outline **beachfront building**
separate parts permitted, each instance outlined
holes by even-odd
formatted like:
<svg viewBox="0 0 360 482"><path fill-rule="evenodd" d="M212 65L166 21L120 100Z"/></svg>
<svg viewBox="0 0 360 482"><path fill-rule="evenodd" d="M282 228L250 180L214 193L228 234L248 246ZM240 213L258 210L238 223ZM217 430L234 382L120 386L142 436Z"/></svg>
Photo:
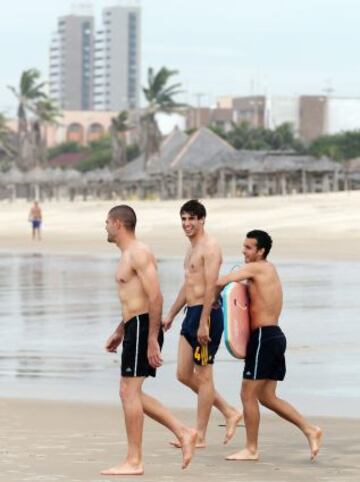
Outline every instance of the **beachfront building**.
<svg viewBox="0 0 360 482"><path fill-rule="evenodd" d="M25 197L31 200L35 195L38 199L67 197L71 199L75 197L113 199L160 199L224 197L262 196L335 191L360 187L358 160L351 161L347 167L326 158L317 159L311 156L298 155L294 152L238 151L225 141L207 128L201 128L189 136L177 128L164 140L158 152L147 159L142 155L115 171L107 168L81 173L73 169L48 168L44 169L37 168L27 172L23 172L14 167L7 172L0 174L0 198L8 198Z"/></svg>
<svg viewBox="0 0 360 482"><path fill-rule="evenodd" d="M94 84L94 109L99 110L109 111L135 109L140 105L139 95L140 90L141 34L141 14L140 7L135 5L107 7L103 11L103 27L97 31L95 39Z"/></svg>
<svg viewBox="0 0 360 482"><path fill-rule="evenodd" d="M68 110L91 110L93 102L93 54L94 20L91 15L77 14L73 14L58 18L57 32L53 34L50 49L49 86L49 96L61 109Z"/></svg>
<svg viewBox="0 0 360 482"><path fill-rule="evenodd" d="M189 136L177 129L163 142L159 154L155 154L145 164L145 158L142 156L115 172L116 189L120 196L125 198L133 196L140 198L160 197L165 199L203 197L224 197L274 195L281 195L297 193L338 191L343 185L343 173L340 165L327 158L317 159L311 156L300 156L293 152L238 151L207 128L202 128Z"/></svg>
<svg viewBox="0 0 360 482"><path fill-rule="evenodd" d="M191 129L213 125L223 128L226 132L230 130L233 123L238 124L246 121L252 128L261 128L274 129L285 123L291 124L296 136L306 142L310 142L320 136L340 133L346 131L360 130L360 98L346 98L320 95L296 96L292 97L286 96L268 96L260 95L256 96L232 97L220 97L215 108L202 107L193 107L189 109L187 117L187 128Z"/></svg>
<svg viewBox="0 0 360 482"><path fill-rule="evenodd" d="M118 111L139 108L141 44L141 10L139 5L134 1L126 5L120 5L104 8L102 14L102 27L96 31L95 20L90 7L78 6L71 15L63 16L58 19L57 31L53 35L50 47L49 92L50 97L61 109L71 111L85 111L94 109L98 111Z"/></svg>

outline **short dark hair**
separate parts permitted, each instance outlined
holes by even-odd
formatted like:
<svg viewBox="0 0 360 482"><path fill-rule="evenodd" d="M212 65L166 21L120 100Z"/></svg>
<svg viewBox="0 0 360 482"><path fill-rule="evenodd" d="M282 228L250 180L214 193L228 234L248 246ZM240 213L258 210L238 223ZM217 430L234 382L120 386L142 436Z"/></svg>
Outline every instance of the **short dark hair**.
<svg viewBox="0 0 360 482"><path fill-rule="evenodd" d="M109 212L109 216L114 220L120 220L124 226L128 231L135 231L136 224L137 220L135 212L130 206L126 205L117 205L112 208Z"/></svg>
<svg viewBox="0 0 360 482"><path fill-rule="evenodd" d="M263 258L266 259L269 252L270 252L272 245L272 239L268 233L264 231L260 230L253 230L249 232L248 232L246 236L248 238L257 240L256 241L258 250L263 249L264 249L264 253Z"/></svg>
<svg viewBox="0 0 360 482"><path fill-rule="evenodd" d="M185 213L187 213L193 216L195 216L199 219L202 219L206 217L206 210L204 205L197 200L190 200L183 204L183 205L180 210L180 216Z"/></svg>

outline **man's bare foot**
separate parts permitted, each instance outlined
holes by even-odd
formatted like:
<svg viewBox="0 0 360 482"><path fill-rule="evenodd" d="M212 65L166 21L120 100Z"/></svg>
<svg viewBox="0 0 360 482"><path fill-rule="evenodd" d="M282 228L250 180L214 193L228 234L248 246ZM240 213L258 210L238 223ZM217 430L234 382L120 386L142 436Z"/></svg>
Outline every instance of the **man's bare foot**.
<svg viewBox="0 0 360 482"><path fill-rule="evenodd" d="M192 429L185 429L181 438L180 446L181 446L183 457L182 469L185 469L189 464L193 456L196 444L197 434L196 430Z"/></svg>
<svg viewBox="0 0 360 482"><path fill-rule="evenodd" d="M226 431L224 440L224 444L226 444L231 440L235 433L237 426L242 418L243 418L243 413L236 411L234 411L231 415L231 416L226 418Z"/></svg>
<svg viewBox="0 0 360 482"><path fill-rule="evenodd" d="M195 448L206 448L206 444L205 440L199 438L198 434L196 432L196 439ZM176 440L174 441L170 441L169 443L172 447L177 448L182 448L182 444L180 441Z"/></svg>
<svg viewBox="0 0 360 482"><path fill-rule="evenodd" d="M314 426L306 435L311 451L311 460L314 460L318 454L321 446L323 433L322 434L322 430L318 426Z"/></svg>
<svg viewBox="0 0 360 482"><path fill-rule="evenodd" d="M137 465L133 465L127 462L122 463L124 464L120 464L109 469L104 470L99 473L102 475L118 476L125 475L130 476L132 475L137 476L135 475L139 476L144 474L144 472L142 464Z"/></svg>
<svg viewBox="0 0 360 482"><path fill-rule="evenodd" d="M258 451L253 452L246 448L242 450L226 457L225 459L229 461L256 461L259 459L259 455Z"/></svg>

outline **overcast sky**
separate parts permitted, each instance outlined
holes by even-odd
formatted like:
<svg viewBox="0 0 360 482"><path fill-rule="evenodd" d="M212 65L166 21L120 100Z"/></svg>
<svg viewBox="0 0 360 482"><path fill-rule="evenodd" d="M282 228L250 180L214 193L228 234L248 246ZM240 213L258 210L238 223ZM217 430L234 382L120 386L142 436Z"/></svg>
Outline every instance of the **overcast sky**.
<svg viewBox="0 0 360 482"><path fill-rule="evenodd" d="M214 103L217 96L226 95L272 94L281 95L320 94L330 85L338 96L360 96L360 64L359 60L360 32L360 0L142 0L142 84L146 81L145 75L148 65L158 68L164 65L179 70L178 80L182 82L186 92L184 101L196 103L195 93L203 93L202 104ZM57 16L71 13L72 0L0 0L0 56L2 68L0 79L0 111L11 113L15 103L5 85L17 85L21 72L31 67L39 68L46 79L48 75L48 50L51 33L55 30ZM101 8L118 1L93 0L94 12L99 20Z"/></svg>

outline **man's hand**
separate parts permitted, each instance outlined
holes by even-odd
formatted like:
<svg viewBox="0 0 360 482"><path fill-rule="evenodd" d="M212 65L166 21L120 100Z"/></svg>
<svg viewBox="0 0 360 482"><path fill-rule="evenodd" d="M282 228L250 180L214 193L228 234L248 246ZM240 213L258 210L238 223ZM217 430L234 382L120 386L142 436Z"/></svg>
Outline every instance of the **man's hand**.
<svg viewBox="0 0 360 482"><path fill-rule="evenodd" d="M221 306L221 300L220 296L218 296L213 303L212 308L213 309L219 309Z"/></svg>
<svg viewBox="0 0 360 482"><path fill-rule="evenodd" d="M208 323L201 323L200 321L199 328L197 334L197 338L200 345L204 345L208 344L211 340L211 338L209 336L209 328Z"/></svg>
<svg viewBox="0 0 360 482"><path fill-rule="evenodd" d="M157 339L153 338L149 338L148 342L148 346L147 355L149 363L152 368L158 368L162 365L162 361L160 349L159 344Z"/></svg>
<svg viewBox="0 0 360 482"><path fill-rule="evenodd" d="M171 327L173 322L173 318L170 318L168 315L162 322L162 326L165 332L169 330Z"/></svg>
<svg viewBox="0 0 360 482"><path fill-rule="evenodd" d="M112 353L116 353L118 347L121 343L123 339L123 333L115 332L114 332L108 339L105 345L105 348L107 352Z"/></svg>

